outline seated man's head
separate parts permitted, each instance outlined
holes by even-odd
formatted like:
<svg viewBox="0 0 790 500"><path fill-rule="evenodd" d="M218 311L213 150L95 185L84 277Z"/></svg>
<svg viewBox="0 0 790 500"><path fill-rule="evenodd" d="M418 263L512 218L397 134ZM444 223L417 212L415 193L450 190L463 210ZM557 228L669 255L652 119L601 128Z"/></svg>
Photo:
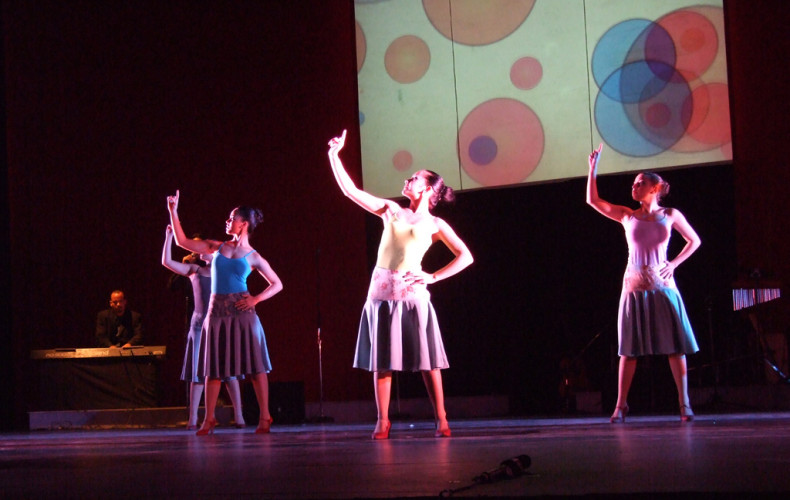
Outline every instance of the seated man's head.
<svg viewBox="0 0 790 500"><path fill-rule="evenodd" d="M126 301L125 296L123 291L119 290L116 290L111 293L110 302L110 306L116 315L120 316L124 314L126 306Z"/></svg>

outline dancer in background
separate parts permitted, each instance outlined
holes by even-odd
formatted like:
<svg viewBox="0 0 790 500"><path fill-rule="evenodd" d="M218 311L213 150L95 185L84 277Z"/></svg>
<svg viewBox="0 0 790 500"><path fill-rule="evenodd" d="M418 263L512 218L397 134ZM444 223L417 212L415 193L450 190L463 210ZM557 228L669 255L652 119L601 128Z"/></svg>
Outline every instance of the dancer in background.
<svg viewBox="0 0 790 500"><path fill-rule="evenodd" d="M204 254L213 253L211 272L211 296L206 319L203 324L201 335L201 348L197 371L198 377L205 377L205 418L197 434L202 435L212 433L216 424L215 411L221 381L244 375L251 377L260 411L256 433L268 433L273 420L270 415L268 401L268 372L272 370L263 329L255 310L256 305L281 291L283 286L279 278L269 264L250 244L249 239L256 226L264 220L260 210L242 205L232 210L226 222L226 233L232 238L224 242L213 240L191 240L186 238L177 213L180 192L173 196L168 196L167 203L176 244L188 251ZM257 270L268 283L267 287L257 295L251 295L247 288L247 278L253 269Z"/></svg>
<svg viewBox="0 0 790 500"><path fill-rule="evenodd" d="M199 405L204 388L204 379L197 377L197 366L200 353L201 328L208 308L211 291L211 268L193 262L180 262L173 260L171 251L173 238L172 226L168 225L162 255L162 265L178 275L186 277L191 282L194 307L188 331L181 380L190 382L189 401L189 408L187 430L196 430ZM234 411L234 420L236 428L243 428L245 424L243 416L239 382L237 378L229 378L225 383ZM208 264L212 261L212 254L200 254L196 256Z"/></svg>
<svg viewBox="0 0 790 500"><path fill-rule="evenodd" d="M599 198L597 186L597 168L603 144L589 156L589 169L587 189L587 203L603 215L622 224L624 228L629 251L620 301L618 325L620 359L618 381L618 399L610 421L614 423L624 422L628 411L627 397L634 374L638 357L649 355L667 355L678 393L681 421L691 421L693 416L688 397L686 356L699 350L681 297L673 277L675 269L695 252L702 242L680 210L660 206L659 201L669 192L669 184L655 173L639 173L632 186L632 198L641 205L636 209L612 204ZM671 261L667 257L668 242L673 228L683 237L687 244Z"/></svg>
<svg viewBox="0 0 790 500"><path fill-rule="evenodd" d="M388 415L393 371L420 371L434 409L437 437L449 437L451 433L445 410L441 369L449 368L435 312L426 286L458 273L473 262L473 257L464 243L447 223L430 212L440 201L453 201L453 190L445 184L439 174L423 169L405 181L402 194L408 198L409 208L403 208L396 202L374 196L357 188L346 172L339 157L346 136L346 131L330 141L328 155L334 175L344 195L369 212L381 217L384 227L377 258L359 328L354 367L373 372L378 418L372 437L376 439L388 439L391 426ZM435 241L442 241L456 257L436 272L422 271L421 260L428 249Z"/></svg>

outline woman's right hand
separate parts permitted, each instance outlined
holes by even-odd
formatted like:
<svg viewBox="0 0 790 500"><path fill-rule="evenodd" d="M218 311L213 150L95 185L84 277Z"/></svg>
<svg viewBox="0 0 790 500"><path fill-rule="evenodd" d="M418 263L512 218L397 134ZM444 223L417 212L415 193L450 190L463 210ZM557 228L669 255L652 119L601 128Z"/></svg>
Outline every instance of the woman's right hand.
<svg viewBox="0 0 790 500"><path fill-rule="evenodd" d="M598 149L592 151L589 156L588 160L590 171L591 172L596 174L598 162L601 154L603 144L601 142Z"/></svg>
<svg viewBox="0 0 790 500"><path fill-rule="evenodd" d="M181 191L177 190L175 195L168 196L167 199L168 211L172 213L176 212L177 211L180 192Z"/></svg>
<svg viewBox="0 0 790 500"><path fill-rule="evenodd" d="M171 239L173 236L173 231L172 226L168 224L166 227L166 239Z"/></svg>
<svg viewBox="0 0 790 500"><path fill-rule="evenodd" d="M334 138L329 141L329 148L330 146L329 152L334 153L339 152L344 146L347 130L344 129L342 135Z"/></svg>

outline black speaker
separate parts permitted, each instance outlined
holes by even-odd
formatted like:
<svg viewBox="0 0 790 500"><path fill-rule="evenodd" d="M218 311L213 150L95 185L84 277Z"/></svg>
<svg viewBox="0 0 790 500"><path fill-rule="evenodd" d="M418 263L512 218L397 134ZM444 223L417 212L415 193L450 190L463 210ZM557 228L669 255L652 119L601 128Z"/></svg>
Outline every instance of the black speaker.
<svg viewBox="0 0 790 500"><path fill-rule="evenodd" d="M273 382L269 381L269 409L275 424L299 424L304 422L305 416L304 383L300 381L280 382ZM248 425L257 425L259 418L259 407L251 381L246 381L241 383L243 411L244 419Z"/></svg>

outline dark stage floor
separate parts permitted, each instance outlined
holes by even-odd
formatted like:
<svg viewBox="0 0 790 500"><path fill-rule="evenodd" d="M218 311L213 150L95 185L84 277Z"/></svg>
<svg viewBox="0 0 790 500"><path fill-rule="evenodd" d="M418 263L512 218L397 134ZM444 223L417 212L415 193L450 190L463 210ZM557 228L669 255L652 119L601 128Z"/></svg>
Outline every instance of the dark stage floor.
<svg viewBox="0 0 790 500"><path fill-rule="evenodd" d="M434 439L431 421L395 422L390 440L374 442L369 438L373 426L337 424L274 426L271 435L254 435L252 429L219 428L214 436L200 437L181 429L86 431L43 431L0 435L0 482L3 498L122 498L133 497L182 498L352 498L433 497L452 489L455 497L603 496L658 497L683 491L699 497L717 496L785 497L790 491L790 413L752 413L748 414L701 415L692 423L681 424L675 416L633 417L623 425L613 425L603 418L474 420L454 421L452 439ZM473 478L496 467L506 459L524 454L531 456L531 466L520 476L484 484L473 483Z"/></svg>

